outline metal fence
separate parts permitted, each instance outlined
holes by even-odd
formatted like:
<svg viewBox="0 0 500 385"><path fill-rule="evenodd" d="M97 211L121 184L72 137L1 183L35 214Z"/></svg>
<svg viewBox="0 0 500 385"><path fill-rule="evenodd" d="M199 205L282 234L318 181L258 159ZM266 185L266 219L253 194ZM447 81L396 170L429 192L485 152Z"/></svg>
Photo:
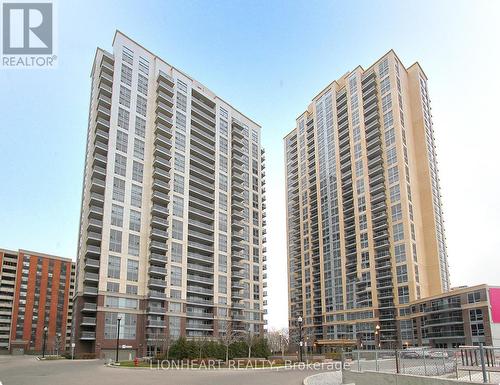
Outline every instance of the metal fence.
<svg viewBox="0 0 500 385"><path fill-rule="evenodd" d="M490 383L500 383L500 348L476 346L471 346L454 349L433 349L424 347L389 350L362 350L343 353L343 360L350 364L348 370L363 371L375 371L393 373L450 378L466 381Z"/></svg>

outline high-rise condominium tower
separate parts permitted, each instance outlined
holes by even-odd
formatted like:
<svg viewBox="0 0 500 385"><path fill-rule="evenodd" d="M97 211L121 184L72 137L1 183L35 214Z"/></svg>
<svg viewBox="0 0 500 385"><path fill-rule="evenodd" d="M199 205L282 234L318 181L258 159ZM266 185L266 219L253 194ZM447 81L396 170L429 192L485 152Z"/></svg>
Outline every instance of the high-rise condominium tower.
<svg viewBox="0 0 500 385"><path fill-rule="evenodd" d="M257 334L263 333L265 261L265 241L264 152L261 146L260 127L204 86L117 31L114 40L112 54L98 48L94 59L79 240L74 332L77 352L95 352L102 356L114 356L118 325L122 356L151 354L180 336L191 338L217 338L229 330Z"/></svg>
<svg viewBox="0 0 500 385"><path fill-rule="evenodd" d="M408 312L408 302L419 298L438 294L449 289L449 279L434 138L426 77L418 63L406 69L391 50L368 69L358 67L329 85L315 97L306 111L297 118L297 127L285 137L289 292L289 320L291 328L296 330L298 317L302 317L305 336L320 346L356 345L368 348L402 345L400 334L407 325L397 319Z"/></svg>

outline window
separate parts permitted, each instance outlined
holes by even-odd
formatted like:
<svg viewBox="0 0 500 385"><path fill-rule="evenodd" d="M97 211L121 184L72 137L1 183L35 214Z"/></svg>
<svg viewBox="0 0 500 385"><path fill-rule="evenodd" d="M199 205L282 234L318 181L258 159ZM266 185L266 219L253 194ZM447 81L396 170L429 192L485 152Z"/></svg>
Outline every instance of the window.
<svg viewBox="0 0 500 385"><path fill-rule="evenodd" d="M126 293L128 294L137 295L138 293L138 287L135 285L131 285L127 284L126 287Z"/></svg>
<svg viewBox="0 0 500 385"><path fill-rule="evenodd" d="M227 119L228 117L228 111L222 107L220 107L219 112L220 110L220 115L225 118Z"/></svg>
<svg viewBox="0 0 500 385"><path fill-rule="evenodd" d="M141 56L139 58L139 71L147 75L149 74L149 61L145 58Z"/></svg>
<svg viewBox="0 0 500 385"><path fill-rule="evenodd" d="M177 93L176 104L177 109L182 110L180 111L186 112L187 106L187 96L181 93Z"/></svg>
<svg viewBox="0 0 500 385"><path fill-rule="evenodd" d="M397 280L398 284L400 283L404 283L408 282L407 266L405 265L399 265L401 266L396 266L397 274Z"/></svg>
<svg viewBox="0 0 500 385"><path fill-rule="evenodd" d="M138 79L138 88L137 86L138 92L139 92L147 96L148 92L148 78L141 74L139 74Z"/></svg>
<svg viewBox="0 0 500 385"><path fill-rule="evenodd" d="M221 153L227 155L228 153L228 140L222 137L220 139L220 145L219 145Z"/></svg>
<svg viewBox="0 0 500 385"><path fill-rule="evenodd" d="M180 172L184 172L185 166L185 159L184 155L181 154L176 152L175 155L174 166L175 170Z"/></svg>
<svg viewBox="0 0 500 385"><path fill-rule="evenodd" d="M222 234L219 234L219 250L225 252L227 252L227 236Z"/></svg>
<svg viewBox="0 0 500 385"><path fill-rule="evenodd" d="M399 302L400 304L404 304L409 303L409 290L408 286L403 286L398 288L398 296Z"/></svg>
<svg viewBox="0 0 500 385"><path fill-rule="evenodd" d="M175 266L171 266L171 285L176 286L181 286L182 284L182 268L180 267Z"/></svg>
<svg viewBox="0 0 500 385"><path fill-rule="evenodd" d="M177 86L178 90L186 94L187 92L187 84L179 79L177 79Z"/></svg>
<svg viewBox="0 0 500 385"><path fill-rule="evenodd" d="M138 211L134 210L130 210L130 219L129 228L130 230L140 232L141 222L141 213Z"/></svg>
<svg viewBox="0 0 500 385"><path fill-rule="evenodd" d="M137 138L135 138L134 141L134 156L139 159L142 160L144 160L145 145L143 141Z"/></svg>
<svg viewBox="0 0 500 385"><path fill-rule="evenodd" d="M115 177L113 183L113 199L120 202L124 202L125 188L125 181L119 178Z"/></svg>
<svg viewBox="0 0 500 385"><path fill-rule="evenodd" d="M473 309L471 310L470 311L470 318L471 322L480 321L484 320L483 319L483 313L481 309Z"/></svg>
<svg viewBox="0 0 500 385"><path fill-rule="evenodd" d="M364 176L363 175L363 164L361 159L359 160L357 160L355 164L355 169L356 177Z"/></svg>
<svg viewBox="0 0 500 385"><path fill-rule="evenodd" d="M391 145L395 143L395 131L393 127L392 127L385 132L385 143L386 147L390 147Z"/></svg>
<svg viewBox="0 0 500 385"><path fill-rule="evenodd" d="M402 223L398 223L398 224L393 225L393 237L394 241L399 241L404 239L404 228Z"/></svg>
<svg viewBox="0 0 500 385"><path fill-rule="evenodd" d="M394 204L391 208L392 220L394 222L401 220L402 220L402 211L401 204L399 203L395 205Z"/></svg>
<svg viewBox="0 0 500 385"><path fill-rule="evenodd" d="M136 117L135 122L135 134L140 137L143 138L145 137L146 127L146 121L143 119L139 117Z"/></svg>
<svg viewBox="0 0 500 385"><path fill-rule="evenodd" d="M119 334L120 338L125 339L136 339L137 314L106 312L105 317L104 338L114 340L117 338L117 324L118 326L117 318L119 314L121 317L120 327Z"/></svg>
<svg viewBox="0 0 500 385"><path fill-rule="evenodd" d="M390 200L393 202L399 201L400 199L400 189L399 184L390 187Z"/></svg>
<svg viewBox="0 0 500 385"><path fill-rule="evenodd" d="M129 112L119 107L118 112L118 127L125 129L123 130L128 130L129 126Z"/></svg>
<svg viewBox="0 0 500 385"><path fill-rule="evenodd" d="M132 184L131 193L131 205L140 208L142 204L142 187L137 185Z"/></svg>
<svg viewBox="0 0 500 385"><path fill-rule="evenodd" d="M471 330L472 336L484 336L484 325L483 323L479 323L477 324L471 324Z"/></svg>
<svg viewBox="0 0 500 385"><path fill-rule="evenodd" d="M137 113L141 115L146 116L147 110L147 99L140 95L137 95L137 104L136 109Z"/></svg>
<svg viewBox="0 0 500 385"><path fill-rule="evenodd" d="M393 147L388 150L387 151L387 164L388 166L393 164L397 162L397 158L396 147Z"/></svg>
<svg viewBox="0 0 500 385"><path fill-rule="evenodd" d="M177 132L175 134L175 143L176 149L180 150L181 151L185 151L186 141L186 137L183 133Z"/></svg>
<svg viewBox="0 0 500 385"><path fill-rule="evenodd" d="M219 195L219 206L221 210L226 211L227 211L227 195L224 193L220 192Z"/></svg>
<svg viewBox="0 0 500 385"><path fill-rule="evenodd" d="M228 169L228 161L227 157L226 157L221 154L219 159L219 166L220 170L227 173Z"/></svg>
<svg viewBox="0 0 500 385"><path fill-rule="evenodd" d="M110 229L110 235L109 250L115 252L121 252L122 234L122 232L114 229Z"/></svg>
<svg viewBox="0 0 500 385"><path fill-rule="evenodd" d="M129 86L131 86L132 80L132 69L126 65L122 64L121 69L121 82Z"/></svg>
<svg viewBox="0 0 500 385"><path fill-rule="evenodd" d="M130 258L127 262L127 280L138 282L138 278L139 262L135 260L130 260Z"/></svg>
<svg viewBox="0 0 500 385"><path fill-rule="evenodd" d="M123 207L115 204L112 204L111 217L111 224L115 226L122 227L123 225L123 214L124 210Z"/></svg>
<svg viewBox="0 0 500 385"><path fill-rule="evenodd" d="M389 73L389 69L388 58L384 58L382 62L379 63L379 75L381 79Z"/></svg>
<svg viewBox="0 0 500 385"><path fill-rule="evenodd" d="M228 180L227 176L221 173L219 173L219 188L222 190L227 191L228 185Z"/></svg>
<svg viewBox="0 0 500 385"><path fill-rule="evenodd" d="M133 162L133 166L132 179L137 182L142 183L143 179L143 164L134 160Z"/></svg>
<svg viewBox="0 0 500 385"><path fill-rule="evenodd" d="M176 128L180 131L185 132L186 130L186 116L183 114L179 112L177 112L176 117Z"/></svg>
<svg viewBox="0 0 500 385"><path fill-rule="evenodd" d="M382 109L383 113L385 113L392 108L392 103L391 94L388 94L383 97L382 98Z"/></svg>
<svg viewBox="0 0 500 385"><path fill-rule="evenodd" d="M110 292L114 292L118 293L119 291L119 283L115 282L107 282L107 291Z"/></svg>
<svg viewBox="0 0 500 385"><path fill-rule="evenodd" d="M361 248L367 248L368 246L368 234L366 233L362 233L361 232L360 237Z"/></svg>
<svg viewBox="0 0 500 385"><path fill-rule="evenodd" d="M226 232L227 232L227 227L228 223L227 218L227 214L221 213L219 213L219 231Z"/></svg>
<svg viewBox="0 0 500 385"><path fill-rule="evenodd" d="M182 248L182 244L174 242L172 242L171 245L171 260L172 262L181 263L182 261L182 255L183 253Z"/></svg>
<svg viewBox="0 0 500 385"><path fill-rule="evenodd" d="M122 155L117 153L116 155L115 153L115 171L114 169L115 174L122 176L126 176L126 167L127 159L126 157Z"/></svg>
<svg viewBox="0 0 500 385"><path fill-rule="evenodd" d="M218 280L218 289L219 293L223 294L227 294L227 279L225 276L219 275Z"/></svg>
<svg viewBox="0 0 500 385"><path fill-rule="evenodd" d="M174 219L172 221L172 236L174 239L181 240L183 239L183 224L181 221Z"/></svg>
<svg viewBox="0 0 500 385"><path fill-rule="evenodd" d="M174 216L183 217L184 199L175 195L173 197L173 205L172 212Z"/></svg>
<svg viewBox="0 0 500 385"><path fill-rule="evenodd" d="M393 126L393 115L392 111L388 111L385 115L384 113L384 129L388 130L387 129Z"/></svg>
<svg viewBox="0 0 500 385"><path fill-rule="evenodd" d="M128 254L131 255L135 256L139 256L140 248L140 236L135 234L129 234L128 250Z"/></svg>
<svg viewBox="0 0 500 385"><path fill-rule="evenodd" d="M122 152L127 153L128 141L128 134L120 130L117 130L116 149L117 150Z"/></svg>
<svg viewBox="0 0 500 385"><path fill-rule="evenodd" d="M119 103L124 106L128 108L130 108L131 91L125 87L123 86L120 87L119 99Z"/></svg>
<svg viewBox="0 0 500 385"><path fill-rule="evenodd" d="M218 268L219 272L227 272L227 256L220 254L218 258Z"/></svg>
<svg viewBox="0 0 500 385"><path fill-rule="evenodd" d="M381 95L383 95L390 90L390 79L389 77L385 77L380 83Z"/></svg>
<svg viewBox="0 0 500 385"><path fill-rule="evenodd" d="M398 167L397 165L388 169L388 178L389 184L392 184L399 181L399 176Z"/></svg>
<svg viewBox="0 0 500 385"><path fill-rule="evenodd" d="M481 301L481 293L478 291L472 293L468 293L468 303L476 303Z"/></svg>
<svg viewBox="0 0 500 385"><path fill-rule="evenodd" d="M114 278L119 279L120 277L120 267L121 261L120 257L116 256L111 256L111 254L108 258L108 278Z"/></svg>
<svg viewBox="0 0 500 385"><path fill-rule="evenodd" d="M174 188L173 186L174 192L181 194L184 194L184 178L183 176L178 174L174 174Z"/></svg>
<svg viewBox="0 0 500 385"><path fill-rule="evenodd" d="M226 136L227 138L228 134L228 122L222 119L220 119L219 127L219 131L220 135Z"/></svg>
<svg viewBox="0 0 500 385"><path fill-rule="evenodd" d="M122 55L122 60L127 63L131 65L133 65L133 51L128 48L124 46L123 48Z"/></svg>

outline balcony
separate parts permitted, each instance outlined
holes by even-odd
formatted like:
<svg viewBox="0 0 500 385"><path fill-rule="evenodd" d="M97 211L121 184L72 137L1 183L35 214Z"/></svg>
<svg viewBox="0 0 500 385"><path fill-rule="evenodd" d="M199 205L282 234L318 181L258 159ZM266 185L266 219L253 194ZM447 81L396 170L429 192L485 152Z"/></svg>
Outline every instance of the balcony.
<svg viewBox="0 0 500 385"><path fill-rule="evenodd" d="M207 253L213 253L214 249L214 247L209 245L190 240L189 242L188 240L188 246L190 249L194 249Z"/></svg>
<svg viewBox="0 0 500 385"><path fill-rule="evenodd" d="M157 240L152 240L150 243L150 249L166 253L167 251L167 246L165 242L155 241Z"/></svg>
<svg viewBox="0 0 500 385"><path fill-rule="evenodd" d="M187 280L190 281L194 281L200 283L200 282L204 284L213 285L213 276L211 277L199 276L201 275L188 274L187 276Z"/></svg>
<svg viewBox="0 0 500 385"><path fill-rule="evenodd" d="M169 183L162 180L156 179L154 179L152 184L153 190L161 191L163 192L167 192L167 194L170 190L170 186Z"/></svg>
<svg viewBox="0 0 500 385"><path fill-rule="evenodd" d="M209 232L213 232L214 228L213 224L210 224L205 222L192 219L189 219L188 223L190 228L193 227L198 228L196 229Z"/></svg>
<svg viewBox="0 0 500 385"><path fill-rule="evenodd" d="M85 268L89 267L93 268L97 268L97 270L100 266L100 260L98 259L89 258L85 258Z"/></svg>
<svg viewBox="0 0 500 385"><path fill-rule="evenodd" d="M166 307L160 306L148 306L146 311L147 311L148 314L154 314L165 315L167 310Z"/></svg>
<svg viewBox="0 0 500 385"><path fill-rule="evenodd" d="M87 257L92 256L100 256L101 250L101 248L97 246L93 245L88 245L86 249L86 255Z"/></svg>
<svg viewBox="0 0 500 385"><path fill-rule="evenodd" d="M95 337L96 333L95 332L83 331L82 331L80 335L80 340L93 340L97 339Z"/></svg>
<svg viewBox="0 0 500 385"><path fill-rule="evenodd" d="M166 324L164 320L154 320L148 319L146 322L147 327L158 328L166 328Z"/></svg>
<svg viewBox="0 0 500 385"><path fill-rule="evenodd" d="M198 294L211 295L209 296L213 295L213 289L209 289L204 287L189 285L187 287L187 292Z"/></svg>
<svg viewBox="0 0 500 385"><path fill-rule="evenodd" d="M154 266L150 266L148 270L148 273L152 275L160 275L165 276L169 273L167 273L167 269L163 267Z"/></svg>
<svg viewBox="0 0 500 385"><path fill-rule="evenodd" d="M156 215L161 218L165 218L168 217L168 208L165 206L164 206L157 204L153 204L152 207L152 214L155 215Z"/></svg>
<svg viewBox="0 0 500 385"><path fill-rule="evenodd" d="M95 326L96 324L96 318L94 317L82 317L80 324L82 326Z"/></svg>
<svg viewBox="0 0 500 385"><path fill-rule="evenodd" d="M81 311L84 312L96 312L97 310L97 304L95 303L85 302L83 306Z"/></svg>
<svg viewBox="0 0 500 385"><path fill-rule="evenodd" d="M99 280L99 274L95 273L85 272L84 277L84 282L98 282Z"/></svg>
<svg viewBox="0 0 500 385"><path fill-rule="evenodd" d="M83 289L83 293L84 295L93 296L97 296L98 292L98 291L97 287L86 286L85 285Z"/></svg>
<svg viewBox="0 0 500 385"><path fill-rule="evenodd" d="M156 228L153 228L151 231L151 238L154 239L162 241L166 241L168 237L168 232L165 230L160 229Z"/></svg>
<svg viewBox="0 0 500 385"><path fill-rule="evenodd" d="M166 299L166 295L164 292L158 291L150 290L147 296L150 299L155 299L162 300Z"/></svg>
<svg viewBox="0 0 500 385"><path fill-rule="evenodd" d="M149 258L150 262L164 263L168 262L168 258L164 255L156 253L151 253Z"/></svg>
<svg viewBox="0 0 500 385"><path fill-rule="evenodd" d="M152 196L152 198L153 202L166 205L169 203L169 198L168 194L157 191L153 191Z"/></svg>
<svg viewBox="0 0 500 385"><path fill-rule="evenodd" d="M148 282L148 286L151 287L167 288L167 282L163 279L158 279L150 278Z"/></svg>
<svg viewBox="0 0 500 385"><path fill-rule="evenodd" d="M203 263L208 263L213 264L214 261L213 256L205 255L192 252L189 252L188 250L188 260L191 259L191 260L200 261Z"/></svg>
<svg viewBox="0 0 500 385"><path fill-rule="evenodd" d="M161 228L167 228L168 226L168 219L160 217L153 215L151 221L154 226L154 227Z"/></svg>
<svg viewBox="0 0 500 385"><path fill-rule="evenodd" d="M187 263L187 269L193 271L197 272L212 273L214 272L214 270L212 266L198 265L200 264L191 263Z"/></svg>

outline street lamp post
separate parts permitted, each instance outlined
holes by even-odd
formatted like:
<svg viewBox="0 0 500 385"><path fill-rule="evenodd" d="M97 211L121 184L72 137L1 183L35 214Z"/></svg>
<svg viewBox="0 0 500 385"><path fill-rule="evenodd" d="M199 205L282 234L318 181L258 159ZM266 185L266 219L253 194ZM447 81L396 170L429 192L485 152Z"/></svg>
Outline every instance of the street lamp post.
<svg viewBox="0 0 500 385"><path fill-rule="evenodd" d="M56 338L56 356L59 356L59 351L61 339L61 333L57 333Z"/></svg>
<svg viewBox="0 0 500 385"><path fill-rule="evenodd" d="M302 347L303 343L302 338L302 324L303 320L301 316L300 315L297 319L299 330L299 362L301 362L303 361L302 356Z"/></svg>
<svg viewBox="0 0 500 385"><path fill-rule="evenodd" d="M43 348L42 358L46 357L45 356L46 344L47 335L48 331L48 327L46 325L43 330L44 331Z"/></svg>
<svg viewBox="0 0 500 385"><path fill-rule="evenodd" d="M117 317L117 332L116 349L116 358L115 362L118 362L119 358L119 345L120 331L120 327L121 317L119 314Z"/></svg>
<svg viewBox="0 0 500 385"><path fill-rule="evenodd" d="M377 324L375 328L376 329L375 333L375 337L376 349L380 348L380 328L381 328L379 324Z"/></svg>

